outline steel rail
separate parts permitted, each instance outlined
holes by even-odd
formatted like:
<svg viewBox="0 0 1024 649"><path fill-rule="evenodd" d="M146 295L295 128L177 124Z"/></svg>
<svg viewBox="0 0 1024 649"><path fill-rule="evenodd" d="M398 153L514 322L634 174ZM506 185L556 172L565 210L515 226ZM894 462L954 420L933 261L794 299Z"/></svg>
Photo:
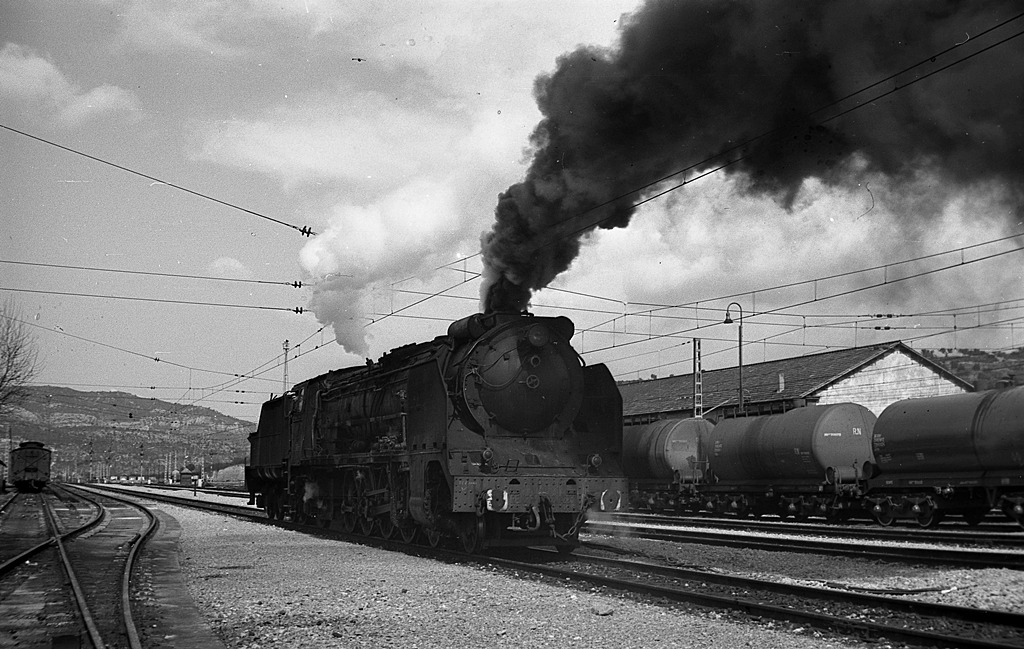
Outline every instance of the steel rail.
<svg viewBox="0 0 1024 649"><path fill-rule="evenodd" d="M44 502L44 512L51 528L61 561L63 567L73 592L76 605L91 642L96 649L100 649L106 646L88 606L84 592L73 568L70 558L67 554L61 534L50 506ZM97 520L103 518L101 513Z"/></svg>
<svg viewBox="0 0 1024 649"><path fill-rule="evenodd" d="M743 530L787 534L806 534L818 536L843 536L853 538L873 540L888 540L952 544L1001 545L1012 547L1024 547L1024 535L1017 524L1006 520L1004 527L1012 527L1012 533L1001 529L989 530L963 527L941 526L936 529L922 528L918 526L885 527L875 524L852 526L848 524L830 524L810 522L795 522L787 520L765 520L722 517L721 518L681 516L651 513L630 512L614 514L610 519L624 523Z"/></svg>
<svg viewBox="0 0 1024 649"><path fill-rule="evenodd" d="M869 633L875 636L917 644L927 641L929 646L952 647L959 649L999 649L1020 648L1020 643L1008 643L980 638L956 636L930 631L912 629L863 620L857 620L767 603L747 598L714 594L670 585L649 583L638 577L628 579L580 572L571 565L565 567L501 560L488 557L486 562L521 571L544 574L563 583L569 579L675 601L732 610L739 610L751 615L770 617L774 619L808 624L833 631L844 630ZM651 572L662 567L626 562L636 564L626 568L634 574L644 571ZM1019 625L1016 614L991 612L1001 619L1013 619ZM590 560L589 556L576 558Z"/></svg>
<svg viewBox="0 0 1024 649"><path fill-rule="evenodd" d="M863 558L867 557L895 562L916 564L926 562L931 565L940 564L950 566L995 567L1024 570L1024 552L1011 552L982 549L952 549L932 547L879 546L860 544L852 547L849 542L833 541L820 539L812 540L795 539L778 536L756 536L734 532L720 532L685 530L646 525L589 521L585 529L588 533L613 536L628 530L631 535L646 539L676 542L687 542L772 551L811 552L818 554Z"/></svg>

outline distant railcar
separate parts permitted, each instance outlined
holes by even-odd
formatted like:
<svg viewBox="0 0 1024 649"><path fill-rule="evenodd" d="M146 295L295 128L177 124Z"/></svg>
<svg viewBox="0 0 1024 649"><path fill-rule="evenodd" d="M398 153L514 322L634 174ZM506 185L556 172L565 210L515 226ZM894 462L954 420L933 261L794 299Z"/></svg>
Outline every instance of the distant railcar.
<svg viewBox="0 0 1024 649"><path fill-rule="evenodd" d="M10 454L9 472L10 480L17 490L21 492L39 492L49 483L51 472L51 450L45 447L44 443L33 441L20 442L20 446L12 450Z"/></svg>

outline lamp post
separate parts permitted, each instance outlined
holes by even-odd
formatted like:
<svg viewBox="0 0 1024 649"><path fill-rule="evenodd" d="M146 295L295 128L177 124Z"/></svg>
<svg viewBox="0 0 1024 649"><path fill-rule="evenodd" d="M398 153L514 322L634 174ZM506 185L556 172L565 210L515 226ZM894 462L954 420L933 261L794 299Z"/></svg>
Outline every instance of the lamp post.
<svg viewBox="0 0 1024 649"><path fill-rule="evenodd" d="M741 413L744 406L743 383L742 329L743 311L741 305L736 302L731 302L727 307L724 324L732 324L733 321L730 315L730 310L733 305L739 310L738 335L738 359L739 381L739 397L738 408Z"/></svg>

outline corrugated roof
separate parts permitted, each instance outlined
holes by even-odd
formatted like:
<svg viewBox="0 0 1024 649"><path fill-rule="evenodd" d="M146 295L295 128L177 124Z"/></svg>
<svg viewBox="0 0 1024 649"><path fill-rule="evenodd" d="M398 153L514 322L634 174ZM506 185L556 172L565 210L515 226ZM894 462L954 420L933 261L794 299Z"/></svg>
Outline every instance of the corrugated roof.
<svg viewBox="0 0 1024 649"><path fill-rule="evenodd" d="M971 385L928 360L901 342L884 344L833 351L747 365L743 367L744 401L749 404L811 397L816 393L862 368L897 350L904 353L949 379L971 390ZM624 415L649 414L693 409L693 374L671 377L618 383L622 394ZM738 400L738 372L736 367L702 372L703 404L705 412L727 404L735 405Z"/></svg>

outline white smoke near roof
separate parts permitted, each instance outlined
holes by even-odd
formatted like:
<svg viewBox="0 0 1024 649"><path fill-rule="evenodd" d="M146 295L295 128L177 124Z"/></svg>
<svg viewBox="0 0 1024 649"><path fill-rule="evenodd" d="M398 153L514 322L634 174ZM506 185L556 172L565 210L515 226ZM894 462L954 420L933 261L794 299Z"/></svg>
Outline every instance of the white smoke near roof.
<svg viewBox="0 0 1024 649"><path fill-rule="evenodd" d="M384 287L398 279L430 272L439 265L433 251L448 249L448 244L462 236L454 189L439 181L419 179L397 190L376 203L364 206L339 205L322 233L312 239L300 252L300 264L313 284L313 292L308 305L320 323L332 326L338 343L350 352L366 356L369 348L366 327L372 318L370 294L374 289Z"/></svg>

